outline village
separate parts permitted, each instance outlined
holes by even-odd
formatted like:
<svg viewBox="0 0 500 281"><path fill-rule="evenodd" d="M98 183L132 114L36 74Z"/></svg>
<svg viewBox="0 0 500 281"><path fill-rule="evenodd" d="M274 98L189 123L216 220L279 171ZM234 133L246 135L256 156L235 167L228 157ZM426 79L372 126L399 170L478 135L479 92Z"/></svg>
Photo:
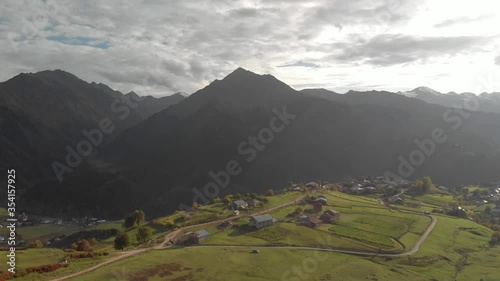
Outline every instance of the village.
<svg viewBox="0 0 500 281"><path fill-rule="evenodd" d="M303 184L293 184L279 192L273 190L275 194L293 192L307 194L294 202L295 209L291 212L281 216L268 213L261 214L257 212L266 205L262 201L244 196L220 207L231 212L231 216L223 221L214 229L201 229L185 232L182 237L170 240L169 244L183 246L208 242L212 234L236 227L249 232L256 231L284 222L295 223L296 225L314 229L321 225L336 225L342 218L342 213L335 209L335 202L328 202L329 197L320 193L335 191L353 196L379 198L380 204L408 205L414 207L416 203L406 202L404 194L413 192L416 184L407 180L389 181L382 176L374 176L372 177L362 177L339 183L323 183L319 181L314 181ZM434 190L440 190L444 193L452 192L460 195L464 205L473 205L479 207L487 205L488 218L496 219L500 218L500 183L486 183L470 192L465 188L453 189L439 185L433 185ZM467 216L467 209L459 205L453 206L446 206L448 214L460 217ZM433 213L442 213L442 210L435 209L422 211L422 215L429 215ZM197 212L194 208L186 212L192 216ZM247 214L248 219L244 223L240 222ZM475 219L469 216L470 221ZM255 212L259 214L250 215Z"/></svg>

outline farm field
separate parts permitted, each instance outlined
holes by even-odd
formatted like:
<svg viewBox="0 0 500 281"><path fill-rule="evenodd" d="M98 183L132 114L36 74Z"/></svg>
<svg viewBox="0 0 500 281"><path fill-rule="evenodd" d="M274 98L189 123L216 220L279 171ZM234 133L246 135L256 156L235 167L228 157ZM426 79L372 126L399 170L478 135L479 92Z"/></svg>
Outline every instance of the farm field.
<svg viewBox="0 0 500 281"><path fill-rule="evenodd" d="M256 230L247 226L249 218L241 218L234 222L234 227L227 229L218 229L216 225L207 227L207 231L212 234L209 241L205 244L218 245L286 245L312 247L325 246L332 248L350 250L399 253L411 248L430 223L430 218L425 216L397 211L392 211L379 203L378 199L344 194L337 192L324 192L320 194L328 198L328 205L323 207L327 209L331 208L341 212L341 219L335 224L323 224L314 229L300 224L294 211L299 205L292 205L270 212L273 217L282 220L274 225L260 230ZM402 241L413 244L404 245L398 240L408 233L412 237L416 236L416 239L405 239ZM309 213L310 216L319 216L322 212ZM195 231L201 228L191 228L185 231ZM319 243L319 239L326 241L326 245ZM303 206L307 209L311 207Z"/></svg>

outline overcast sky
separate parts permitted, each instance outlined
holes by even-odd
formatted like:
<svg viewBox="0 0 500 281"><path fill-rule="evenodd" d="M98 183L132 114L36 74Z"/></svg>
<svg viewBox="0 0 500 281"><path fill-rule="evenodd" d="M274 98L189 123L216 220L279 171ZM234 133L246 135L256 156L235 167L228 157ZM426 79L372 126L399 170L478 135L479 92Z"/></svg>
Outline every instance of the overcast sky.
<svg viewBox="0 0 500 281"><path fill-rule="evenodd" d="M419 86L427 86L439 91L475 91L484 80L500 81L500 1L475 0L471 1L449 0L430 1L414 0L318 0L306 1L298 0L240 1L234 0L168 1L153 0L139 1L118 0L112 1L69 1L58 0L36 1L7 0L0 2L0 80L4 81L21 72L34 72L47 69L64 69L87 81L102 82L124 93L133 90L140 94L165 95L180 91L190 94L216 79L220 79L239 66L258 73L269 73L297 89L321 87L343 93L348 90L409 90Z"/></svg>

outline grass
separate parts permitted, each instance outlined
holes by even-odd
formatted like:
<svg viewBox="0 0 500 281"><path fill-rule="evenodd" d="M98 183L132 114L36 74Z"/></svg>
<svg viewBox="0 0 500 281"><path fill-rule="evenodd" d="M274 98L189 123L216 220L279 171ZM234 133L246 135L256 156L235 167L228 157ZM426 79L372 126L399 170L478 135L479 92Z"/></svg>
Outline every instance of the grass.
<svg viewBox="0 0 500 281"><path fill-rule="evenodd" d="M382 248L387 248L392 249L395 247L397 247L395 242L387 236L382 235L375 233L353 228L340 225L336 225L328 229L337 235L358 240L379 246Z"/></svg>
<svg viewBox="0 0 500 281"><path fill-rule="evenodd" d="M156 251L122 261L71 280L87 281L100 280L214 280L222 281L239 280L251 281L264 280L386 280L424 280L424 275L420 274L409 276L405 273L392 271L390 267L376 263L367 258L335 253L318 252L306 250L272 249L260 248L260 254L251 254L253 247L245 248L231 248L192 248L163 251ZM302 279L295 272L302 274Z"/></svg>
<svg viewBox="0 0 500 281"><path fill-rule="evenodd" d="M45 224L41 224L36 226L25 226L16 228L17 234L22 236L25 240L32 241L38 239L49 238L58 236L63 235L67 235L71 234L80 230L80 227L73 225L65 225Z"/></svg>
<svg viewBox="0 0 500 281"><path fill-rule="evenodd" d="M280 249L261 247L254 245L286 245L359 250L376 252L380 249L386 251L399 252L403 250L397 239L409 249L418 241L430 222L430 217L390 209L379 204L378 198L348 195L335 192L322 193L328 198L329 208L341 211L339 224L323 224L314 229L298 224L293 217L287 217L298 205L291 206L271 212L274 217L286 219L272 226L258 230L247 227L248 218L241 218L235 221L235 227L223 230L217 229L216 224L205 227L212 235L205 245L220 245L221 247L206 248L198 247L164 250L156 250L112 264L72 280L236 280L382 280L386 281L413 280L499 280L500 248L488 248L488 241L493 231L472 221L439 215L437 225L417 253L409 257L368 257L304 250ZM391 206L403 210L421 212L453 202L453 196L440 192L417 197L405 197L405 201L420 202L420 207ZM68 267L49 274L33 275L28 279L16 280L50 280L82 269L102 261L102 259L92 259L73 263ZM36 252L27 251L32 265L39 265L45 255L52 261L60 259L60 252L42 252L51 249L40 249ZM218 213L221 206L202 206L201 214ZM276 195L269 204L279 205L281 200ZM161 237L165 230L160 227L155 230L155 235ZM294 275L294 268L301 269L305 277ZM248 248L231 248L230 245L248 245ZM261 254L251 254L252 249L259 249ZM187 230L196 231L201 227L193 227ZM134 230L131 230L131 238L135 239ZM308 265L313 267L304 270Z"/></svg>
<svg viewBox="0 0 500 281"><path fill-rule="evenodd" d="M66 259L66 254L62 249L44 248L39 249L31 249L16 251L16 267L18 270L30 267L53 264L60 262ZM98 257L94 258L90 258L74 260L70 261L68 268L61 268L53 272L41 274L35 273L30 274L22 278L17 278L13 280L23 281L34 280L51 280L57 277L67 275L71 273L80 271L103 261L108 257ZM0 257L0 262L6 265L7 259L6 255L2 254Z"/></svg>

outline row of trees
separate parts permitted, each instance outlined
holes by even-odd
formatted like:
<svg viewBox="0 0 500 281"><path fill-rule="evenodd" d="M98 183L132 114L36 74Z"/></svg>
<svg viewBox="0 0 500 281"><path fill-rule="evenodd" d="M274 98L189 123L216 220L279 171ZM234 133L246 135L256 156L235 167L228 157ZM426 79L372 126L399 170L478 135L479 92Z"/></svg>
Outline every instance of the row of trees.
<svg viewBox="0 0 500 281"><path fill-rule="evenodd" d="M122 250L127 247L130 246L131 243L129 234L127 232L123 232L116 237L114 241L114 248L117 250ZM151 228L147 227L142 227L137 230L136 235L136 240L141 243L144 243L151 237L152 233Z"/></svg>
<svg viewBox="0 0 500 281"><path fill-rule="evenodd" d="M140 210L136 210L124 218L124 222L122 226L126 231L118 235L117 236L114 241L114 248L118 250L122 250L131 245L129 234L127 231L128 230L136 226L140 226L145 220L145 215L144 211ZM141 227L137 229L136 236L136 240L140 243L144 243L152 236L152 231L150 227Z"/></svg>

